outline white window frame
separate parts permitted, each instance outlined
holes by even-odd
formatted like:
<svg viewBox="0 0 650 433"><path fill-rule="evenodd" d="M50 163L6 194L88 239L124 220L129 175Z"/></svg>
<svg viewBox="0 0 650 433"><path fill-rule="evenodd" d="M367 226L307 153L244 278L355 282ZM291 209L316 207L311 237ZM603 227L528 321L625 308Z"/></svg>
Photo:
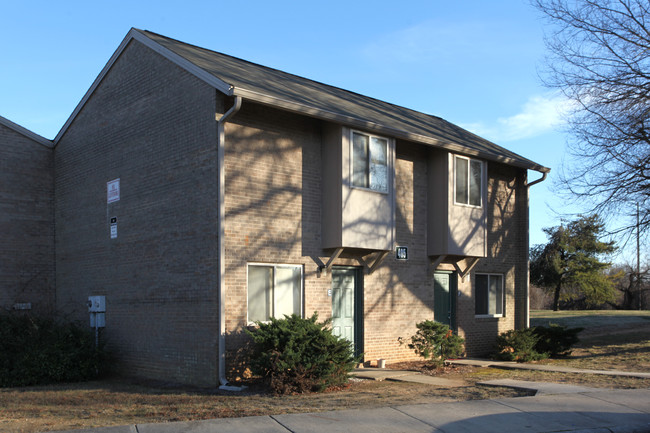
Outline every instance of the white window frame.
<svg viewBox="0 0 650 433"><path fill-rule="evenodd" d="M392 177L391 176L391 160L392 156L391 151L391 139L387 137L356 130L351 130L349 137L350 144L349 147L350 161L349 165L350 169L350 187L383 194L389 194L391 186L390 185ZM355 185L354 170L354 134L362 135L368 137L368 143L370 143L373 138L383 140L386 142L386 184L385 189L376 189L371 186L372 179L370 177L370 165L372 157L370 150L370 145L368 148L368 159L366 162L366 168L368 179L368 186L361 186Z"/></svg>
<svg viewBox="0 0 650 433"><path fill-rule="evenodd" d="M505 317L506 310L505 305L505 275L498 273L475 273L474 276L475 318L496 318ZM487 309L488 313L482 314L476 314L476 301L478 297L477 292L477 286L476 282L478 276L485 276L488 278L487 285ZM499 277L501 281L500 294L500 300L496 300L495 304L501 304L501 313L489 314L490 308L490 293L489 295L490 279L493 277Z"/></svg>
<svg viewBox="0 0 650 433"><path fill-rule="evenodd" d="M454 203L455 205L464 206L475 208L483 208L483 194L485 186L483 181L484 175L485 165L484 161L459 155L453 155L453 184L454 186L453 191ZM467 184L467 188L466 201L460 203L457 199L457 190L458 186L457 179L458 179L457 174L458 167L457 161L460 159L467 161L467 176L466 180ZM479 163L481 169L479 185L479 199L480 203L477 205L470 203L472 177L471 172L472 174L471 166L473 162L475 163Z"/></svg>
<svg viewBox="0 0 650 433"><path fill-rule="evenodd" d="M254 325L256 321L249 318L249 271L250 267L260 267L273 268L273 296L275 295L276 275L276 269L283 268L299 269L300 273L299 304L299 313L300 317L304 317L304 266L300 264L272 263L263 263L253 262L251 263L247 263L246 272L246 312L248 325ZM272 311L275 306L275 299L271 299ZM271 311L270 317L276 317L275 312ZM269 320L263 320L264 324Z"/></svg>

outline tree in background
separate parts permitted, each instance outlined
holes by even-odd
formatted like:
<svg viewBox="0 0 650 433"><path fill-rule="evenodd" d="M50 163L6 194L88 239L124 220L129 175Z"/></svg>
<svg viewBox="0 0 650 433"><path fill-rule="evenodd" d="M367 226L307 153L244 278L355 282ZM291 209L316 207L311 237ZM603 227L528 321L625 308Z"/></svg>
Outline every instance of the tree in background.
<svg viewBox="0 0 650 433"><path fill-rule="evenodd" d="M550 54L546 62L548 69L543 77L547 86L558 89L571 101L574 108L569 116L570 152L577 157L564 171L564 184L570 192L585 200L595 213L630 217L618 230L629 235L636 227L636 204L640 205L640 230L647 235L650 231L650 87L650 2L646 0L532 0L535 6L548 18L549 26L546 42Z"/></svg>
<svg viewBox="0 0 650 433"><path fill-rule="evenodd" d="M610 269L608 273L614 282L614 287L617 294L615 302L609 302L610 306L616 309L630 310L643 309L647 307L646 298L650 292L650 269L646 264L640 271L640 275L637 276L636 266L633 266L628 263L615 266Z"/></svg>
<svg viewBox="0 0 650 433"><path fill-rule="evenodd" d="M588 305L597 305L614 301L614 289L613 280L605 273L611 264L600 260L602 256L613 253L616 249L614 242L604 242L600 240L604 230L604 224L597 215L579 217L577 220L555 227L543 229L550 240L547 244L534 246L531 250L530 275L531 283L541 287L553 294L553 310L558 311L560 300L567 301L583 298Z"/></svg>

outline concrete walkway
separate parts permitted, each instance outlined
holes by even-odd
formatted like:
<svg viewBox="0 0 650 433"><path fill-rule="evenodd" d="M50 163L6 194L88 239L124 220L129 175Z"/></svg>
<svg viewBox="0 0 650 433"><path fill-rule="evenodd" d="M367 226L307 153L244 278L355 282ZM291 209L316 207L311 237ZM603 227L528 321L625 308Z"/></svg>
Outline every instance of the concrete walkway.
<svg viewBox="0 0 650 433"><path fill-rule="evenodd" d="M551 364L533 364L491 360L481 359L467 359L450 360L451 363L457 365L467 365L485 367L490 367L508 369L514 369L531 370L555 372L586 374L591 374L645 378L650 379L650 373L646 372L633 372L614 370L597 370L574 368Z"/></svg>
<svg viewBox="0 0 650 433"><path fill-rule="evenodd" d="M260 433L363 433L367 432L378 433L542 433L560 432L589 433L650 433L650 389L634 390L605 390L489 400L478 400L461 402L408 405L380 408L317 413L293 414L186 422L143 424L86 430L74 430L67 433Z"/></svg>
<svg viewBox="0 0 650 433"><path fill-rule="evenodd" d="M421 374L415 371L405 370L396 370L371 368L354 369L353 376L357 378L381 381L385 380L406 382L426 384L435 386L446 387L456 387L469 386L464 381L460 380L449 379Z"/></svg>
<svg viewBox="0 0 650 433"><path fill-rule="evenodd" d="M381 408L237 418L229 418L201 421L146 424L69 431L61 433L255 433L336 433L340 432L405 433L543 433L562 432L585 433L650 433L650 389L621 390L601 389L570 385L500 379L481 383L490 386L504 386L529 390L535 396L458 402L393 406ZM411 371L367 368L355 370L355 377L376 380L392 380L427 384L444 387L465 386L463 381L427 376ZM508 368L513 364L520 368L567 372L566 367L543 365L505 363L482 360L461 360L453 363ZM648 373L618 372L628 376L645 377ZM589 374L592 370L571 369L569 372Z"/></svg>

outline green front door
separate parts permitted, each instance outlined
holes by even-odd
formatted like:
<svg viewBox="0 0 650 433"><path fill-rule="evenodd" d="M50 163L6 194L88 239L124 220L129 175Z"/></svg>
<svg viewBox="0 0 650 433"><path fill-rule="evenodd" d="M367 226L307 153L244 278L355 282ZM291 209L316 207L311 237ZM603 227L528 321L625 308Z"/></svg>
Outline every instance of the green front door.
<svg viewBox="0 0 650 433"><path fill-rule="evenodd" d="M455 277L456 273L435 272L434 277L434 320L447 325L452 329L456 330L455 315L455 300L456 294Z"/></svg>
<svg viewBox="0 0 650 433"><path fill-rule="evenodd" d="M332 270L332 286L331 290L332 302L332 330L334 334L346 339L352 343L356 354L361 353L360 322L360 314L358 314L359 304L357 300L359 293L360 279L358 270L356 268L334 267Z"/></svg>

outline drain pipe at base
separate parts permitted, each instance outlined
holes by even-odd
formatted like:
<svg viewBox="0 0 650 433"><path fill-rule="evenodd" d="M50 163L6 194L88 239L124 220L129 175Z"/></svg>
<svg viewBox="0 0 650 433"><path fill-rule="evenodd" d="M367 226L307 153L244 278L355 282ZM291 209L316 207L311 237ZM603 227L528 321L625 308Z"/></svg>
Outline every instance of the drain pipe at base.
<svg viewBox="0 0 650 433"><path fill-rule="evenodd" d="M224 162L225 152L225 123L241 109L242 99L240 96L235 96L234 104L227 112L220 117L217 113L217 142L218 174L217 178L218 186L218 239L219 261L218 291L219 307L219 328L218 351L218 363L219 389L231 391L242 391L244 387L233 386L229 385L226 376L225 335L226 324L225 317L225 303L226 299L225 292L225 208L224 200L225 194L225 166Z"/></svg>
<svg viewBox="0 0 650 433"><path fill-rule="evenodd" d="M526 316L524 322L525 329L530 327L530 264L530 259L529 257L527 266L526 289L526 300L527 304L526 309ZM542 172L542 177L526 185L528 190L534 185L542 182L546 179L548 172ZM526 243L529 246L529 240L530 236L528 232ZM528 215L528 220L530 218Z"/></svg>

